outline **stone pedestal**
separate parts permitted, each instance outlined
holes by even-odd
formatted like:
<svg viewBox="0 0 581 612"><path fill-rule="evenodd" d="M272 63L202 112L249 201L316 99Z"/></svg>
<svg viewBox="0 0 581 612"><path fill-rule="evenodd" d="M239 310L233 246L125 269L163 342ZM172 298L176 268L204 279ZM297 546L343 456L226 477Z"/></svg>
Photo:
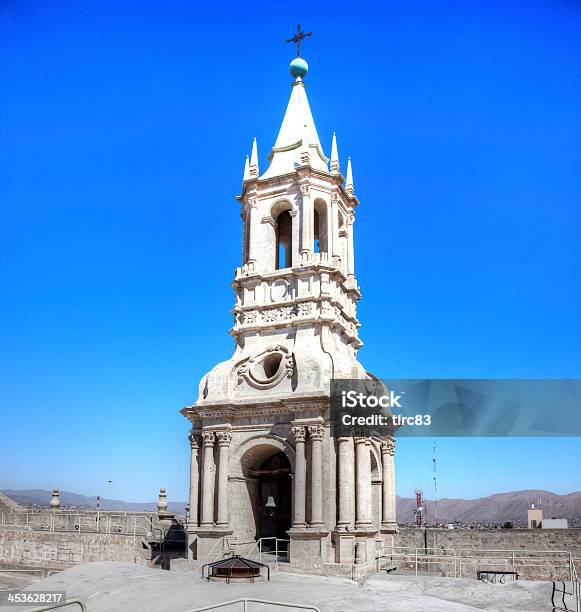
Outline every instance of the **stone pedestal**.
<svg viewBox="0 0 581 612"><path fill-rule="evenodd" d="M343 531L335 531L333 534L333 540L335 551L335 556L334 563L355 563L355 546L356 538L354 534Z"/></svg>
<svg viewBox="0 0 581 612"><path fill-rule="evenodd" d="M369 528L367 529L357 529L355 536L355 563L363 563L374 560L376 555L375 554L378 547L378 532L373 528Z"/></svg>
<svg viewBox="0 0 581 612"><path fill-rule="evenodd" d="M322 563L334 560L326 560L326 550L327 538L329 531L325 529L311 529L291 528L288 533L290 539L289 548L289 562L293 565L297 565L303 567L321 567Z"/></svg>
<svg viewBox="0 0 581 612"><path fill-rule="evenodd" d="M223 548L216 542L221 538L233 533L232 529L210 528L207 529L200 527L188 534L188 549L191 542L195 539L193 546L196 550L196 558L199 562L206 559L206 562L214 562L222 557ZM211 558L206 558L211 551L212 553Z"/></svg>
<svg viewBox="0 0 581 612"><path fill-rule="evenodd" d="M395 529L390 527L384 528L382 525L379 536L381 540L381 548L387 548L391 549L395 544L395 539L397 531L397 525Z"/></svg>

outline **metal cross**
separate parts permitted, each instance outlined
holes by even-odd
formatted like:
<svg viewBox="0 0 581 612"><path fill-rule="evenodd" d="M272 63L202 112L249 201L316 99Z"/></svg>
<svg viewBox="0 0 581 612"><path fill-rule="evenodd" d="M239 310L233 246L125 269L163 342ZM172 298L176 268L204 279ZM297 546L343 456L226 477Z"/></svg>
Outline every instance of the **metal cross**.
<svg viewBox="0 0 581 612"><path fill-rule="evenodd" d="M300 24L298 24L297 34L296 34L291 38L286 40L285 42L290 43L296 43L298 47L298 57L300 57L300 44L303 39L311 36L314 32L303 32L300 28Z"/></svg>

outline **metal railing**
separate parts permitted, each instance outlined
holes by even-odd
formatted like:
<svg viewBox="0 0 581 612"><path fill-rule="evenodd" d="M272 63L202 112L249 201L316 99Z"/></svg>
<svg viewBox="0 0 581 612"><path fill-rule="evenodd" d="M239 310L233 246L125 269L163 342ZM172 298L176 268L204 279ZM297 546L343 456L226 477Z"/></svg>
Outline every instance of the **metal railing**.
<svg viewBox="0 0 581 612"><path fill-rule="evenodd" d="M226 541L226 536L221 536L214 544L209 550L204 558L199 562L199 566L202 570L202 578L203 576L203 569L209 562L216 561L222 558L224 551L224 544Z"/></svg>
<svg viewBox="0 0 581 612"><path fill-rule="evenodd" d="M87 607L86 609L85 603L80 600L76 599L71 599L60 603L54 604L47 607L37 608L29 612L45 612L59 608L61 608L72 605L78 605L81 609L82 612L87 612Z"/></svg>
<svg viewBox="0 0 581 612"><path fill-rule="evenodd" d="M33 575L38 574L38 580L43 580L41 579L48 575L45 570L40 568L36 569L32 568L0 568L0 573L11 574L19 574L23 573L28 575L26 577L27 579ZM15 578L25 578L22 576L12 576Z"/></svg>
<svg viewBox="0 0 581 612"><path fill-rule="evenodd" d="M575 612L581 612L581 582L578 575L576 567L575 562L572 555L570 555L570 578L572 585L572 594L574 598L575 604Z"/></svg>
<svg viewBox="0 0 581 612"><path fill-rule="evenodd" d="M250 609L248 605L252 603L263 604L285 608L291 608L305 610L309 610L312 612L321 612L320 608L310 605L306 605L294 603L248 598L241 598L211 605L186 611L189 612L206 612L210 610L214 610L237 604L243 604L242 610L246 612Z"/></svg>
<svg viewBox="0 0 581 612"><path fill-rule="evenodd" d="M164 531L153 524L152 514L137 514L133 513L104 511L88 512L39 511L41 512L13 512L0 514L0 528L23 528L38 531L51 532L102 533L108 535L127 535L163 538Z"/></svg>
<svg viewBox="0 0 581 612"><path fill-rule="evenodd" d="M288 549L289 539L283 539L275 537L262 537L255 541L243 542L233 542L233 554L239 554L251 558L257 558L261 562L267 561L278 563L282 561L288 561ZM245 551L241 548L250 544L250 549ZM270 546L274 542L274 549Z"/></svg>
<svg viewBox="0 0 581 612"><path fill-rule="evenodd" d="M396 561L404 565L411 565L415 570L415 575L424 568L428 572L431 566L448 566L453 567L454 577L458 577L458 555L454 548L430 548L408 547L397 547L395 546L388 549L382 548L379 555L379 559L390 559L395 562Z"/></svg>
<svg viewBox="0 0 581 612"><path fill-rule="evenodd" d="M482 550L462 549L458 551L458 575L461 579L467 570L484 569L501 569L506 568L511 571L518 572L520 576L527 578L527 570L543 570L548 574L546 579L551 579L560 572L571 576L574 568L574 559L569 551L523 550Z"/></svg>
<svg viewBox="0 0 581 612"><path fill-rule="evenodd" d="M577 576L575 560L569 551L507 550L498 549L494 550L464 549L445 548L401 547L394 546L389 548L382 548L379 554L380 559L390 559L402 565L414 570L416 575L421 571L439 571L454 577L462 578L469 571L492 569L500 570L504 569L526 575L527 570L534 569L544 569L549 574L546 579L551 579L561 571L563 575L568 574L570 580L573 581L573 575Z"/></svg>

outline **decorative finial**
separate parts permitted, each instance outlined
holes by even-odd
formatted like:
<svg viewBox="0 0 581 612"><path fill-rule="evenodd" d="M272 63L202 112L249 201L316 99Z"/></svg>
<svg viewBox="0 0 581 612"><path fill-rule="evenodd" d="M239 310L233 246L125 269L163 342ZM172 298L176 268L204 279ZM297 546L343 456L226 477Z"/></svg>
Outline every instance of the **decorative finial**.
<svg viewBox="0 0 581 612"><path fill-rule="evenodd" d="M340 168L337 145L336 135L334 131L332 139L331 155L330 162L330 169L332 174L340 174Z"/></svg>
<svg viewBox="0 0 581 612"><path fill-rule="evenodd" d="M243 182L248 180L250 178L249 163L249 157L250 156L246 155L244 170L243 178Z"/></svg>
<svg viewBox="0 0 581 612"><path fill-rule="evenodd" d="M52 496L50 502L50 506L52 509L56 509L60 507L60 493L58 489L54 489L52 493Z"/></svg>
<svg viewBox="0 0 581 612"><path fill-rule="evenodd" d="M349 156L347 166L346 180L345 185L345 189L348 193L353 194L354 192L353 178L351 160Z"/></svg>
<svg viewBox="0 0 581 612"><path fill-rule="evenodd" d="M289 70L292 76L296 78L301 78L307 75L308 69L308 64L303 58L297 57L291 61L289 66Z"/></svg>
<svg viewBox="0 0 581 612"><path fill-rule="evenodd" d="M250 178L255 178L259 176L258 156L257 149L257 143L256 138L253 139L252 150L250 159L249 174Z"/></svg>
<svg viewBox="0 0 581 612"><path fill-rule="evenodd" d="M303 32L300 28L300 24L298 24L297 33L291 38L284 41L288 43L293 43L297 44L298 50L297 55L300 59L300 43L304 38L312 36L313 32Z"/></svg>
<svg viewBox="0 0 581 612"><path fill-rule="evenodd" d="M167 511L168 505L167 500L167 496L165 488L160 488L157 506L158 513L163 513Z"/></svg>
<svg viewBox="0 0 581 612"><path fill-rule="evenodd" d="M287 43L293 43L297 44L297 58L291 61L289 68L291 75L297 79L305 76L308 71L308 65L306 61L301 58L300 47L301 42L304 38L312 36L313 32L305 32L301 31L300 24L298 24L297 33L291 38L286 40Z"/></svg>

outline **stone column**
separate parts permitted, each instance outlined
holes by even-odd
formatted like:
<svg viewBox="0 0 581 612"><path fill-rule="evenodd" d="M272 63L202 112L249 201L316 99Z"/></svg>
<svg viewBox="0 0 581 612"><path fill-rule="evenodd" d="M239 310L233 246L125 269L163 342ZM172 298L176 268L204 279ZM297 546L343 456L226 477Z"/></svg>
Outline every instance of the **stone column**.
<svg viewBox="0 0 581 612"><path fill-rule="evenodd" d="M303 262L307 262L310 260L313 249L313 221L312 204L310 196L310 188L309 184L301 184L300 187L302 196L301 215L301 258Z"/></svg>
<svg viewBox="0 0 581 612"><path fill-rule="evenodd" d="M348 237L347 252L347 275L352 278L354 275L354 249L353 226L355 218L353 212L349 211L347 218L347 231Z"/></svg>
<svg viewBox="0 0 581 612"><path fill-rule="evenodd" d="M339 480L338 484L339 494L339 513L337 527L338 530L343 530L352 525L352 501L355 493L354 474L355 463L354 460L353 437L340 437L338 440L338 476Z"/></svg>
<svg viewBox="0 0 581 612"><path fill-rule="evenodd" d="M338 214L339 208L338 193L334 191L331 195L331 219L329 239L329 248L333 263L337 266L341 256L339 238Z"/></svg>
<svg viewBox="0 0 581 612"><path fill-rule="evenodd" d="M311 515L310 526L316 528L324 526L323 519L323 486L322 445L325 429L322 425L308 426L309 433L311 440Z"/></svg>
<svg viewBox="0 0 581 612"><path fill-rule="evenodd" d="M252 196L248 198L248 218L247 223L249 224L248 249L248 270L253 272L256 268L257 252L257 244L258 238L257 234L258 230L258 214L257 197Z"/></svg>
<svg viewBox="0 0 581 612"><path fill-rule="evenodd" d="M217 525L221 527L225 527L229 525L228 514L228 477L229 455L229 446L231 441L232 435L229 431L217 431L216 436L218 441L219 451L218 495Z"/></svg>
<svg viewBox="0 0 581 612"><path fill-rule="evenodd" d="M369 528L373 525L371 516L372 506L371 475L370 452L370 442L368 438L362 437L355 437L356 473L356 528L361 529Z"/></svg>
<svg viewBox="0 0 581 612"><path fill-rule="evenodd" d="M382 527L394 528L396 523L395 492L395 483L394 456L395 442L390 439L381 442L382 466L383 477L382 482Z"/></svg>
<svg viewBox="0 0 581 612"><path fill-rule="evenodd" d="M189 440L191 449L190 472L189 506L189 524L192 526L198 526L198 511L199 489L199 435L192 433L189 436Z"/></svg>
<svg viewBox="0 0 581 612"><path fill-rule="evenodd" d="M242 229L242 251L241 266L245 265L247 262L247 223L248 221L246 212L243 208L241 211Z"/></svg>
<svg viewBox="0 0 581 612"><path fill-rule="evenodd" d="M295 426L291 430L295 440L295 470L293 482L294 488L293 492L294 502L293 521L292 528L304 528L306 524L305 518L306 492L306 470L305 447L306 432L305 427Z"/></svg>
<svg viewBox="0 0 581 612"><path fill-rule="evenodd" d="M202 505L201 526L206 527L212 527L214 523L214 484L215 470L213 452L215 433L211 431L202 432L203 442L203 461L202 484Z"/></svg>

